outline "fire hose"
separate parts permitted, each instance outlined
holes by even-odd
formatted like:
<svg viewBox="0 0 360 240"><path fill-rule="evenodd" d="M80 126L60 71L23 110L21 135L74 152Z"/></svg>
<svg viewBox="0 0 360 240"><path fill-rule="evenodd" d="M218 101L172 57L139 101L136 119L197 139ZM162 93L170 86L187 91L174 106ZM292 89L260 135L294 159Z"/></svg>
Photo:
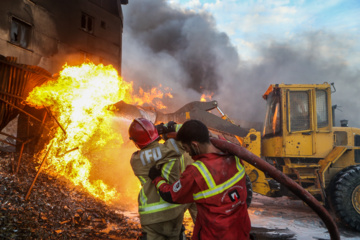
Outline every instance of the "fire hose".
<svg viewBox="0 0 360 240"><path fill-rule="evenodd" d="M277 181L285 186L298 197L306 203L322 220L325 224L332 240L340 240L339 232L336 224L326 209L307 191L299 185L299 184L265 161L249 151L245 148L235 144L219 139L211 138L211 141L214 146L224 152L228 152L240 158L264 172Z"/></svg>

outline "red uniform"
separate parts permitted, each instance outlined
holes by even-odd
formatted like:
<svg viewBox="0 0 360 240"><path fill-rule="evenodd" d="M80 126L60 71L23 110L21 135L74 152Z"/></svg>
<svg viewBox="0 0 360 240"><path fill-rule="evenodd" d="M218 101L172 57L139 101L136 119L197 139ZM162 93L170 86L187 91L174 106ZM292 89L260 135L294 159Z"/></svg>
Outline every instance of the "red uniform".
<svg viewBox="0 0 360 240"><path fill-rule="evenodd" d="M251 227L250 220L247 210L246 199L247 195L245 175L245 169L241 164L239 159L229 155L213 153L194 156L193 158L197 162L188 166L181 176L179 180L172 184L168 184L162 177L155 178L153 182L157 187L162 198L167 201L177 203L185 203L196 202L198 213L196 220L192 239L211 239L248 240Z"/></svg>

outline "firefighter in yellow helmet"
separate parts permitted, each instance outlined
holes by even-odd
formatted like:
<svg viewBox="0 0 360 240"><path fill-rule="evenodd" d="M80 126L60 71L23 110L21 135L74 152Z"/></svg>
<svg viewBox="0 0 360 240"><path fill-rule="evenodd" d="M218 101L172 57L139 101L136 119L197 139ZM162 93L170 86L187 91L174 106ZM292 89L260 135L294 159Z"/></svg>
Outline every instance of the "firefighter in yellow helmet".
<svg viewBox="0 0 360 240"><path fill-rule="evenodd" d="M183 215L185 206L183 205L173 204L165 202L159 195L156 188L152 183L150 178L148 177L148 173L151 167L156 166L161 167L161 176L171 183L175 182L180 176L181 164L179 163L183 153L178 147L174 139L169 139L162 144L158 141L160 138L157 130L154 124L148 120L143 118L134 119L129 128L129 137L140 150L133 153L130 162L135 175L139 178L142 186L138 198L138 209L140 217L140 221L142 228L142 237L139 239L158 240L178 240L182 230Z"/></svg>

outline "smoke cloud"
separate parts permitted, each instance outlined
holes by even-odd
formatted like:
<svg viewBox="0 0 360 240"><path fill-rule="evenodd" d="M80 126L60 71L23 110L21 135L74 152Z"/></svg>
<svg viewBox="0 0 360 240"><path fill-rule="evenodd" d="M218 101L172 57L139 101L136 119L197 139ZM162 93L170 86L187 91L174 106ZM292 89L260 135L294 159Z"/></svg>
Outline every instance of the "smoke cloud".
<svg viewBox="0 0 360 240"><path fill-rule="evenodd" d="M280 42L267 40L255 46L261 56L255 61L244 61L227 35L216 28L214 19L208 12L196 13L192 11L175 8L162 0L132 0L128 5L124 5L123 60L122 70L124 79L128 81L134 81L135 86L150 87L161 85L172 88L173 99L167 99L168 112L172 112L191 101L199 101L202 93L209 93L214 92L213 99L218 100L220 108L231 118L247 121L261 122L264 118L265 102L261 97L271 83L313 83L334 82L337 91L332 95L332 104L337 104L340 111L336 111L336 124L339 125L339 119L348 119L350 126L360 127L359 117L360 113L357 101L357 94L360 89L360 71L349 67L348 63L341 53L350 49L350 43L341 36L319 30L311 32L303 32L288 42Z"/></svg>

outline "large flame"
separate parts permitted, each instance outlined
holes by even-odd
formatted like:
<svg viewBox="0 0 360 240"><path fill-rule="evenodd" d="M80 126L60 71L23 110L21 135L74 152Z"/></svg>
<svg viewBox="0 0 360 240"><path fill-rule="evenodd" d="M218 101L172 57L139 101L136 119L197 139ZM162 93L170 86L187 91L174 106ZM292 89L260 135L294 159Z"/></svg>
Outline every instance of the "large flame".
<svg viewBox="0 0 360 240"><path fill-rule="evenodd" d="M57 79L35 88L29 95L26 101L29 105L37 107L48 107L59 123L49 144L38 155L39 160L44 156L45 152L49 152L47 157L49 164L48 169L53 170L72 181L76 185L82 186L90 193L96 197L106 201L114 200L118 195L117 191L105 184L103 180L91 177L92 166L94 162L94 152L99 152L107 143L112 142L119 146L123 143L122 135L112 129L112 121L114 114L110 107L112 104L122 100L128 103L135 103L140 104L148 102L141 99L145 98L153 100L162 96L156 89L147 94L142 89L138 97L134 95L132 84L123 80L112 66L96 65L92 63L85 63L80 66L64 66ZM101 161L106 161L106 159L101 159Z"/></svg>

